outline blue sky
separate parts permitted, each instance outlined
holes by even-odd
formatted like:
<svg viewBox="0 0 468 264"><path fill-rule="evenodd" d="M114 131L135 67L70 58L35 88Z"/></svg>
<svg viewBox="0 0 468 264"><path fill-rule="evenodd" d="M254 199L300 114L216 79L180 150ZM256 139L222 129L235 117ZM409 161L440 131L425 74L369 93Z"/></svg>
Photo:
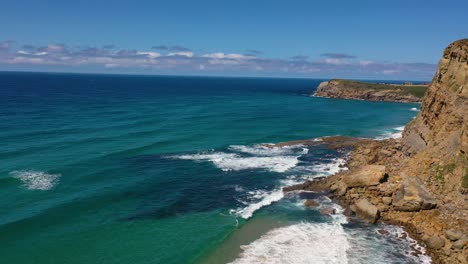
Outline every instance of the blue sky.
<svg viewBox="0 0 468 264"><path fill-rule="evenodd" d="M1 2L0 15L0 70L86 72L195 75L256 76L301 77L319 78L398 79L429 80L432 76L444 48L452 41L468 37L468 0L434 1L430 0L356 1L343 0L319 1L246 1L242 0L232 1L104 1L38 1L6 0Z"/></svg>

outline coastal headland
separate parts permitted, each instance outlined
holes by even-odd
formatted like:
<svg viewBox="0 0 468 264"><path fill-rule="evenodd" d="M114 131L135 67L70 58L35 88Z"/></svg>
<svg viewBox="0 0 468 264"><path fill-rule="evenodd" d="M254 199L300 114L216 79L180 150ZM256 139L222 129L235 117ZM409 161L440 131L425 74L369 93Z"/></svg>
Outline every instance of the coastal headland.
<svg viewBox="0 0 468 264"><path fill-rule="evenodd" d="M316 96L331 98L350 99L360 100L377 101L400 102L421 102L423 96L428 88L428 85L424 84L419 85L415 85L411 83L403 84L373 83L351 80L333 79L333 80L321 82L314 94Z"/></svg>
<svg viewBox="0 0 468 264"><path fill-rule="evenodd" d="M425 245L434 263L468 263L468 99L468 38L454 42L445 49L432 82L422 98L421 111L416 118L406 125L402 138L381 140L357 139L342 137L329 137L321 139L328 142L331 147L352 149L347 161L348 170L330 176L283 188L284 192L302 190L323 192L343 206L347 215L369 223L377 222L404 226L410 235ZM333 80L327 83L321 83L316 95L337 98L357 98L367 100L413 102L420 100L415 94L386 91L378 96L364 88L360 93L352 92L362 88L340 89L349 81ZM316 140L278 143L279 147L291 144L317 144ZM314 204L313 200L305 202L309 204Z"/></svg>

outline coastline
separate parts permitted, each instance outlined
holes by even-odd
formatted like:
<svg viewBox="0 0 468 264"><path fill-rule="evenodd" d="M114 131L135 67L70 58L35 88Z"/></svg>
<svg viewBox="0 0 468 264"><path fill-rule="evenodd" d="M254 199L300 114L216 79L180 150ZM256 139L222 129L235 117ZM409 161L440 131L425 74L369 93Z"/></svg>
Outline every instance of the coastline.
<svg viewBox="0 0 468 264"><path fill-rule="evenodd" d="M468 112L468 39L453 42L445 49L437 71L430 86L422 99L421 110L416 117L405 126L401 137L382 140L347 140L352 150L347 161L348 170L337 173L329 177L321 178L284 188L284 193L299 190L319 192L325 194L345 208L345 215L355 216L365 222L372 224L377 222L404 226L406 231L420 243L424 243L434 263L468 263L468 211L466 207L468 188L468 124L465 120ZM374 92L344 88L336 81L331 85L327 82L320 84L316 94L327 97L352 99L356 98L372 100L376 98ZM385 100L387 93L376 96L380 100Z"/></svg>
<svg viewBox="0 0 468 264"><path fill-rule="evenodd" d="M299 191L310 191L322 193L326 195L345 209L344 214L353 219L359 218L351 209L356 202L361 199L367 199L379 209L379 218L377 222L382 224L402 226L407 233L421 245L426 245L427 254L432 258L433 263L463 263L462 259L466 251L460 251L455 258L449 258L445 253L427 246L427 234L442 236L446 235L443 231L449 228L463 228L463 224L459 220L463 220L463 215L454 215L450 213L454 210L464 211L463 204L454 205L450 204L439 205L437 210L422 210L415 212L407 212L395 210L392 205L384 200L393 197L403 179L397 175L402 162L401 157L403 153L395 148L401 146L402 139L387 139L383 140L359 139L348 138L345 147L352 147L352 149L346 161L347 171L343 171L325 178L322 178L283 188L284 193ZM388 180L376 185L350 188L343 194L335 186L340 184L345 175L352 175L370 163L378 165L385 165ZM393 158L386 155L385 151L389 151L392 149L397 151L393 153L397 158ZM438 204L443 204L443 197L435 197ZM344 147L339 140L335 146L339 148Z"/></svg>
<svg viewBox="0 0 468 264"><path fill-rule="evenodd" d="M349 217L346 206L331 196L326 191L310 190L303 188L296 188L287 192L288 184L282 190L284 194L282 198L270 206L266 206L263 210L240 224L231 234L227 236L221 245L203 254L196 263L264 263L268 260L283 261L289 259L289 254L282 254L287 251L294 256L306 263L313 261L333 260L338 262L332 263L345 263L346 259L363 263L374 261L380 262L387 258L395 260L391 254L402 254L401 261L417 261L413 263L431 263L430 258L422 244L416 240L396 223L390 224L367 225L359 221L354 217ZM261 145L263 151L272 151L285 150L300 146L311 149L319 147L335 152L341 153L338 159L343 161L330 164L320 164L322 173L313 176L318 182L345 172L349 169L344 161L350 159L349 153L357 146L382 141L366 138L358 138L338 136L311 139ZM371 237L376 240L375 245L371 245L362 237ZM341 239L337 241L328 238L331 234L336 235L337 231ZM302 180L298 178L290 184L298 183ZM315 204L306 204L313 199ZM321 247L321 243L325 243L328 247ZM331 251L339 255L328 255ZM363 255L361 250L365 250L368 253ZM308 250L308 254L304 254L303 250ZM329 248L327 252L320 249ZM290 242L284 244L285 239ZM394 248L392 246L398 247L400 251ZM275 250L275 254L268 251ZM346 245L346 248L340 247Z"/></svg>

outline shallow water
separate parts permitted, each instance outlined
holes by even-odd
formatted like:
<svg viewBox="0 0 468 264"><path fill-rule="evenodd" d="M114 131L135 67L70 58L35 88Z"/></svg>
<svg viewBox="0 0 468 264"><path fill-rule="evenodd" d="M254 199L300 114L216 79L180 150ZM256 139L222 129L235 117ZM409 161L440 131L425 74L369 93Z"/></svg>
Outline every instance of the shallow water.
<svg viewBox="0 0 468 264"><path fill-rule="evenodd" d="M342 135L374 138L396 136L402 126L415 116L419 105L341 100L310 97L320 80L291 79L219 78L13 73L0 73L0 196L0 253L5 263L208 263L236 261L242 263L254 256L250 252L266 250L280 262L282 251L290 252L291 263L301 263L304 257L316 256L315 263L326 262L330 252L335 257L353 263L353 255L374 257L373 264L386 257L409 263L416 258L398 252L409 250L409 246L393 249L369 227L351 227L320 215L318 210L304 210L301 197L284 197L280 187L309 178L327 175L339 169L344 154L328 150L324 146L276 148L264 148L260 144L336 135ZM376 239L377 250L365 242L369 238ZM336 235L336 242L329 239L329 231ZM291 232L303 234L289 240ZM302 255L303 249L313 255ZM354 254L353 247L363 254ZM326 252L318 246L326 245Z"/></svg>

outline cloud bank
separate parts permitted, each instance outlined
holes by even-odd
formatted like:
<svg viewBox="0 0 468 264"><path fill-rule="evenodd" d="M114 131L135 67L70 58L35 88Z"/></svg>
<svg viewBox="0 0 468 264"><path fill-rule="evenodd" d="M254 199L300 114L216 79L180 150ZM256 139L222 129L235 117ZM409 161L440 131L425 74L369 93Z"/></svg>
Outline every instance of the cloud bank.
<svg viewBox="0 0 468 264"><path fill-rule="evenodd" d="M299 55L288 58L282 58L264 57L262 51L248 50L245 54L224 52L197 53L191 49L177 45L171 46L165 45L155 46L147 50L125 49L119 49L114 45L107 45L100 47L69 47L64 44L53 43L44 46L26 45L20 45L12 41L2 41L0 45L0 65L22 67L28 66L38 70L42 67L53 66L61 67L65 70L77 68L96 67L101 68L105 71L111 71L115 69L142 69L149 70L155 73L171 71L175 73L214 74L222 75L236 73L254 75L327 77L347 77L362 78L362 76L380 78L393 78L409 76L428 79L432 76L436 68L436 64L422 63L411 63L383 62L361 59L355 56L343 53L323 53L317 59L304 55Z"/></svg>

